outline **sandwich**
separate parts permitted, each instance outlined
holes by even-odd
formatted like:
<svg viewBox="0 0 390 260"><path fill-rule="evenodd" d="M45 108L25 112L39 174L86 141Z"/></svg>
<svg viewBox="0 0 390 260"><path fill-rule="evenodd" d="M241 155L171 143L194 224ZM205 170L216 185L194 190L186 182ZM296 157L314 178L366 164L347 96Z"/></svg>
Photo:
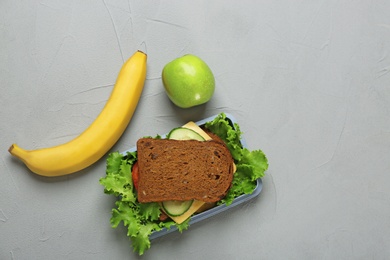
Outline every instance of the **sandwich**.
<svg viewBox="0 0 390 260"><path fill-rule="evenodd" d="M205 123L202 128L192 122L173 130L164 138L158 135L154 137L142 137L137 141L136 150L123 153L115 152L108 155L107 163L106 176L100 179L100 183L105 187L104 192L117 196L116 207L112 211L111 224L114 229L122 222L128 229L128 235L132 242L133 249L141 255L151 246L149 236L154 232L175 227L181 232L189 227L189 223L193 215L216 205L230 205L239 195L252 193L256 186L257 179L263 177L268 165L267 158L261 150L250 151L240 143L241 133L238 125L231 122L224 113L220 113L215 119Z"/></svg>
<svg viewBox="0 0 390 260"><path fill-rule="evenodd" d="M208 134L192 121L182 127L173 129L166 139L142 138L137 141L138 172L137 199L141 203L159 202L162 210L167 216L178 224L182 223L195 212L199 213L225 197L231 185L235 168L234 162L231 154L225 143L216 135Z"/></svg>
<svg viewBox="0 0 390 260"><path fill-rule="evenodd" d="M183 141L164 139L142 138L137 143L139 175L138 194L138 200L140 203L169 201L173 200L178 201L198 200L206 202L216 202L222 199L227 193L233 178L233 160L229 151L225 145L219 142L211 140L205 142L194 140L187 140Z"/></svg>

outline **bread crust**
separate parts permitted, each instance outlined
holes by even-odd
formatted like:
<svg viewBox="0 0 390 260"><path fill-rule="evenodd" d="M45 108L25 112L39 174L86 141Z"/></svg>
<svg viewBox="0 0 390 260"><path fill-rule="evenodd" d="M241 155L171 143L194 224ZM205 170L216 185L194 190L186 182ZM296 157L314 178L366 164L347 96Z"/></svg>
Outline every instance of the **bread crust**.
<svg viewBox="0 0 390 260"><path fill-rule="evenodd" d="M183 141L164 139L142 138L137 141L137 147L139 171L138 201L142 203L151 202L160 202L170 200L177 200L182 201L195 199L206 202L215 202L220 200L225 196L231 185L233 177L233 160L229 151L223 142L214 140L206 141L187 140Z"/></svg>

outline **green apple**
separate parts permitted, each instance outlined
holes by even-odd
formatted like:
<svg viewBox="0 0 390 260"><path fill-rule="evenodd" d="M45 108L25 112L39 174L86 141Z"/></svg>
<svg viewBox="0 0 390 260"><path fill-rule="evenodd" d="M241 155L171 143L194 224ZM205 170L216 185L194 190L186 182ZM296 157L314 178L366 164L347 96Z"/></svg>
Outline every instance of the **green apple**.
<svg viewBox="0 0 390 260"><path fill-rule="evenodd" d="M215 78L209 66L202 60L198 57L190 54L187 54L172 61L165 65L162 72L162 79L165 90L170 100L179 107L184 108L188 108L206 103L210 100L213 95L215 88Z"/></svg>

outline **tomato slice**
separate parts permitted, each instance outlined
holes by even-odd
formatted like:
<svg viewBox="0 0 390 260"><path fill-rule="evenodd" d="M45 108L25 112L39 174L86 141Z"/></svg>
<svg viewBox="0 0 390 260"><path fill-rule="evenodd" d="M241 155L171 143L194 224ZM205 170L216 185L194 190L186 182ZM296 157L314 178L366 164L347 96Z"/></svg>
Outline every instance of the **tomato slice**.
<svg viewBox="0 0 390 260"><path fill-rule="evenodd" d="M132 178L135 189L138 190L139 175L139 171L138 162L135 162L132 168Z"/></svg>
<svg viewBox="0 0 390 260"><path fill-rule="evenodd" d="M162 221L166 221L169 217L164 211L160 211L161 215L160 213L159 220Z"/></svg>

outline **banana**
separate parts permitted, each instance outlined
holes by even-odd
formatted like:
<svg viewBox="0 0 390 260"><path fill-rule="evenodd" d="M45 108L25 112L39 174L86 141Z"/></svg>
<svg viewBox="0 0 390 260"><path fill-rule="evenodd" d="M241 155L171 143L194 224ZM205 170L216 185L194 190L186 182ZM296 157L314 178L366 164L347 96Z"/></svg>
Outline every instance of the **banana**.
<svg viewBox="0 0 390 260"><path fill-rule="evenodd" d="M23 149L16 144L12 144L8 151L14 156L18 158L33 172L39 175L50 177L60 176L70 174L81 170L91 165L100 159L117 141L123 133L130 121L135 110L141 95L146 77L146 71L147 55L141 51L137 51L124 63L119 73L117 80L110 96L101 112L91 125L77 137L66 143L52 147L33 150L27 150Z"/></svg>

